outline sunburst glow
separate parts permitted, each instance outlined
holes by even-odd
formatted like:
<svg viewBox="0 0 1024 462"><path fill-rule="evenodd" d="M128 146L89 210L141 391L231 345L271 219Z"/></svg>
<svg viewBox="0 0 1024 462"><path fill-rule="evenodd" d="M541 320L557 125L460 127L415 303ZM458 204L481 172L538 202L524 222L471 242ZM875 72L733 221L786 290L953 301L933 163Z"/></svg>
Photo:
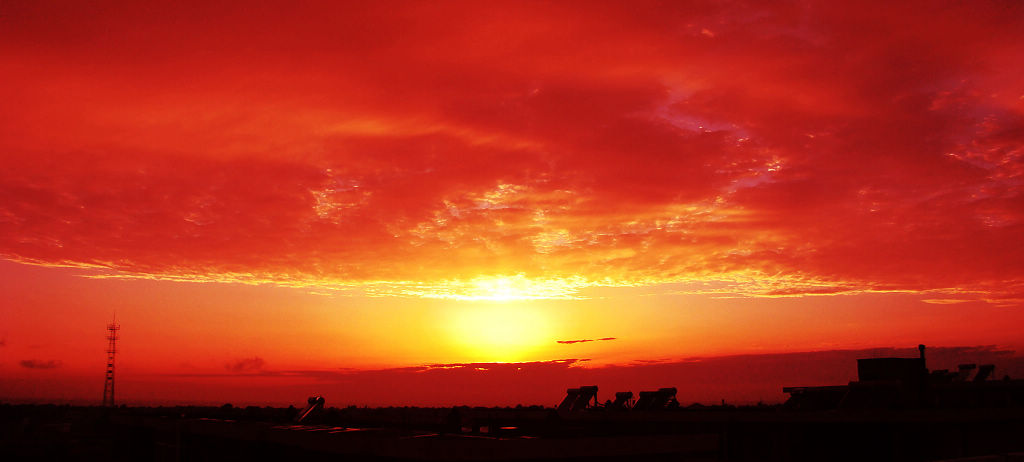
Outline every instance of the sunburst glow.
<svg viewBox="0 0 1024 462"><path fill-rule="evenodd" d="M491 301L504 302L522 300L557 299L581 299L586 297L580 295L579 291L587 287L599 285L582 277L560 278L531 278L522 274L510 275L481 276L468 280L451 280L436 284L390 287L383 289L385 293L396 293L404 295L428 298L468 301Z"/></svg>

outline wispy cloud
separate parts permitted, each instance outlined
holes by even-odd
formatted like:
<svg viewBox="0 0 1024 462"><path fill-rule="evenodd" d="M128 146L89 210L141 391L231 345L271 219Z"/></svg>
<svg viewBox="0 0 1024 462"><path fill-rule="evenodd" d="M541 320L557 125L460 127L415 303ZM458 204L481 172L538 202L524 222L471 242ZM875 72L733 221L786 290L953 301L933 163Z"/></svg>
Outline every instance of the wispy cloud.
<svg viewBox="0 0 1024 462"><path fill-rule="evenodd" d="M45 360L32 359L28 360L22 360L19 362L20 366L30 369L54 369L62 366L62 362L59 360Z"/></svg>
<svg viewBox="0 0 1024 462"><path fill-rule="evenodd" d="M924 299L920 301L924 302L922 303L945 305L967 303L977 300L963 299Z"/></svg>
<svg viewBox="0 0 1024 462"><path fill-rule="evenodd" d="M604 337L606 338L592 339L566 340L558 340L557 343L562 344L572 344L589 342L602 341L606 341L615 340L618 338L612 337Z"/></svg>
<svg viewBox="0 0 1024 462"><path fill-rule="evenodd" d="M261 357L253 357L251 358L242 358L225 364L225 368L230 371L237 373L251 373L263 369L265 362Z"/></svg>

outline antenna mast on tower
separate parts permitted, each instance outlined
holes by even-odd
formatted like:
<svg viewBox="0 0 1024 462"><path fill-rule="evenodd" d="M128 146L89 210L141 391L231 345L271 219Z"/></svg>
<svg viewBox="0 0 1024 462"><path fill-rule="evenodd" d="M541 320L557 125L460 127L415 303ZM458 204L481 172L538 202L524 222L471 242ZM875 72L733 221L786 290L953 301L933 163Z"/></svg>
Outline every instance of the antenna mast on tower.
<svg viewBox="0 0 1024 462"><path fill-rule="evenodd" d="M103 406L115 407L115 402L114 387L115 383L114 376L114 368L116 348L116 342L118 338L118 332L120 328L115 319L113 322L107 325L108 353L103 399Z"/></svg>

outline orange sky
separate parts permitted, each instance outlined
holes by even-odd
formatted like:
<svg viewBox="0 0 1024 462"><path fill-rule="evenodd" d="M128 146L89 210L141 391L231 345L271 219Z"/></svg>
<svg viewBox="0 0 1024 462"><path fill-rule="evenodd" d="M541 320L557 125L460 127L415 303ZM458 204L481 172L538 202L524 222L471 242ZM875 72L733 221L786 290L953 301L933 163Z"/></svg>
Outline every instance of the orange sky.
<svg viewBox="0 0 1024 462"><path fill-rule="evenodd" d="M216 2L12 2L0 3L0 325L0 399L98 400L102 392L105 326L115 311L123 327L118 369L120 399L130 402L301 402L309 393L330 391L329 404L553 404L576 380L629 389L680 386L682 401L779 399L787 378L827 383L849 381L855 354L881 354L877 348L934 345L944 361L988 359L1024 372L1024 261L1024 6L1010 2L935 3L737 2L356 2L231 4ZM694 358L700 359L711 382L693 378ZM757 374L782 362L788 375Z"/></svg>

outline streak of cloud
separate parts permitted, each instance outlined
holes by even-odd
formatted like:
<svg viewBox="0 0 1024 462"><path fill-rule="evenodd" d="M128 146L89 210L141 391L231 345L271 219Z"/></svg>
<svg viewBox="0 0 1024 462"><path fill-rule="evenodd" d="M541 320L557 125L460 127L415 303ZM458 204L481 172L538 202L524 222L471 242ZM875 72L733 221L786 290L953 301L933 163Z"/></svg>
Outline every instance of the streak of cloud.
<svg viewBox="0 0 1024 462"><path fill-rule="evenodd" d="M29 369L54 369L62 366L62 362L59 360L45 360L32 359L28 360L21 360L19 363L21 367Z"/></svg>
<svg viewBox="0 0 1024 462"><path fill-rule="evenodd" d="M616 337L604 337L606 338L592 339L566 340L558 340L557 343L562 344L572 344L589 342L602 341L616 340Z"/></svg>
<svg viewBox="0 0 1024 462"><path fill-rule="evenodd" d="M225 364L226 369L235 373L249 373L260 370L265 366L265 361L259 357L254 357L250 358L242 358Z"/></svg>

